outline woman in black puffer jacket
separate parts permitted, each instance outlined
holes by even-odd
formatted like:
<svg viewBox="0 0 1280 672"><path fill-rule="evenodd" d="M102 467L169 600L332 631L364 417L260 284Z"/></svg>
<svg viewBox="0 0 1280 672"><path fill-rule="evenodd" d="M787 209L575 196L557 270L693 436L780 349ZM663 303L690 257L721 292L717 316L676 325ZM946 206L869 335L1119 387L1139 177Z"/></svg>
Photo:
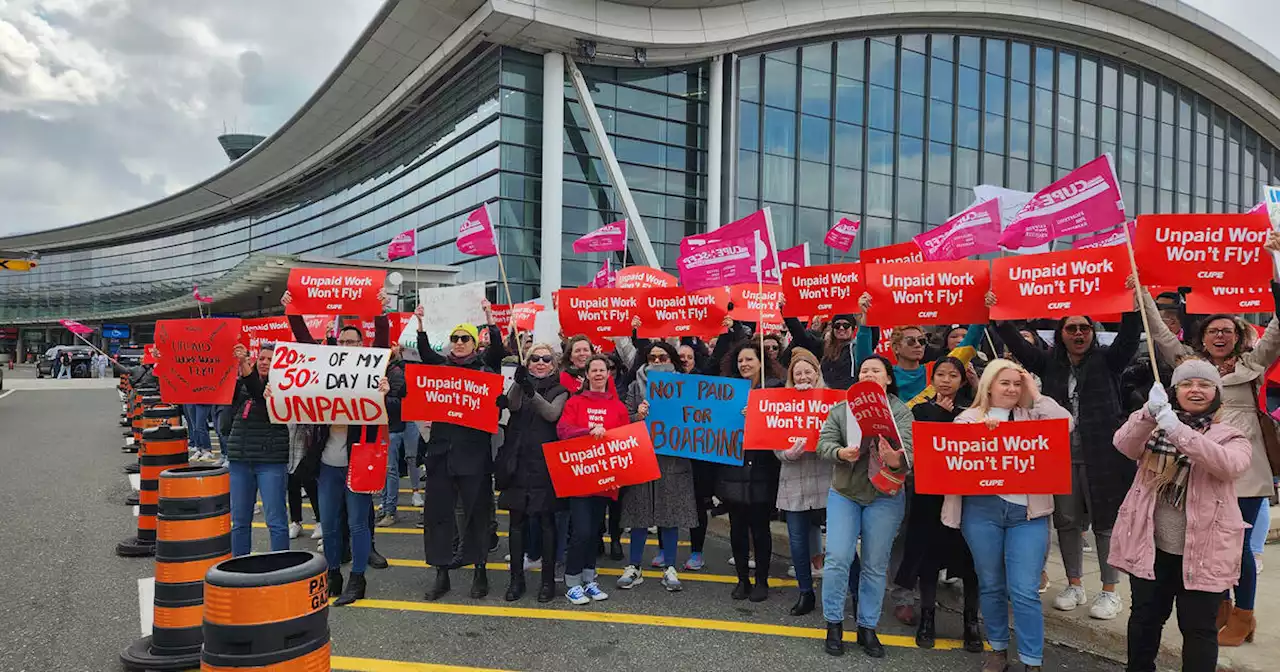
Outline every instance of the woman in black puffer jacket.
<svg viewBox="0 0 1280 672"><path fill-rule="evenodd" d="M230 420L227 443L222 449L229 464L232 529L231 534L232 555L236 557L249 554L253 548L251 534L254 505L260 491L272 551L289 550L289 544L286 499L290 445L287 425L271 423L264 394L274 349L272 343L261 346L256 362L249 359L247 349L242 345L235 346L235 354L239 363L239 375L231 413L225 414Z"/></svg>

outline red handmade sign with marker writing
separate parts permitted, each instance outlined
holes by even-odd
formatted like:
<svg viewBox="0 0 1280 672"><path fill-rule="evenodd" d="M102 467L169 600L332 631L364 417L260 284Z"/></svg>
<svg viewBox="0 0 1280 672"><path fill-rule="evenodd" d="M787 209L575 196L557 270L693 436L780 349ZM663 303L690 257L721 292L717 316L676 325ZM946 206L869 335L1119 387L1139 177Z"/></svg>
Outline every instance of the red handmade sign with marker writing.
<svg viewBox="0 0 1280 672"><path fill-rule="evenodd" d="M865 264L866 290L873 298L866 319L868 325L885 327L897 325L972 324L989 320L984 298L989 286L989 267L986 261L956 260L941 262Z"/></svg>
<svg viewBox="0 0 1280 672"><path fill-rule="evenodd" d="M798 268L784 269L782 283L785 300L784 316L803 318L816 315L829 315L861 312L857 302L863 291L863 269L861 263L844 263Z"/></svg>
<svg viewBox="0 0 1280 672"><path fill-rule="evenodd" d="M224 405L232 403L236 386L238 362L233 351L241 337L241 321L237 319L209 319L158 320L155 327L155 345L160 354L154 371L159 381L162 401L175 404L213 404Z"/></svg>
<svg viewBox="0 0 1280 672"><path fill-rule="evenodd" d="M588 436L543 444L544 455L557 497L586 496L629 485L641 484L658 479L661 475L651 438L644 422L636 422L607 431L599 438Z"/></svg>
<svg viewBox="0 0 1280 672"><path fill-rule="evenodd" d="M991 288L998 302L990 311L991 319L997 320L1121 313L1134 310L1133 291L1124 286L1131 269L1124 246L1109 246L1039 254L998 258L992 262Z"/></svg>
<svg viewBox="0 0 1280 672"><path fill-rule="evenodd" d="M831 408L846 398L846 391L824 388L800 391L792 388L773 389L755 389L750 392L748 400L743 448L749 450L779 450L790 449L796 440L804 440L804 450L811 452L815 451L819 434Z"/></svg>
<svg viewBox="0 0 1280 672"><path fill-rule="evenodd" d="M409 420L450 423L491 433L497 432L500 411L496 402L504 387L504 377L500 374L483 372L461 367L411 364L405 367L406 395L402 403L402 419Z"/></svg>
<svg viewBox="0 0 1280 672"><path fill-rule="evenodd" d="M292 342L294 339L291 327L287 318L282 316L241 320L241 330L240 343L248 349L250 358L256 358L262 343Z"/></svg>
<svg viewBox="0 0 1280 672"><path fill-rule="evenodd" d="M377 295L384 286L386 274L385 270L295 268L290 273L287 285L292 300L286 307L286 314L329 314L350 315L364 317L380 315L385 311Z"/></svg>
<svg viewBox="0 0 1280 672"><path fill-rule="evenodd" d="M981 423L964 424L951 423L913 422L913 433L915 486L917 493L943 495L977 495L1068 494L1072 491L1069 422L1065 419L1001 422L993 431Z"/></svg>
<svg viewBox="0 0 1280 672"><path fill-rule="evenodd" d="M1262 247L1271 229L1270 222L1266 214L1202 214L1146 215L1138 216L1134 251L1142 283L1208 289L1214 286L1252 288L1268 286L1273 274L1273 268Z"/></svg>
<svg viewBox="0 0 1280 672"><path fill-rule="evenodd" d="M383 393L378 390L391 355L389 349L288 343L278 345L274 350L268 381L268 411L274 424L284 423L338 425L384 425L388 422Z"/></svg>

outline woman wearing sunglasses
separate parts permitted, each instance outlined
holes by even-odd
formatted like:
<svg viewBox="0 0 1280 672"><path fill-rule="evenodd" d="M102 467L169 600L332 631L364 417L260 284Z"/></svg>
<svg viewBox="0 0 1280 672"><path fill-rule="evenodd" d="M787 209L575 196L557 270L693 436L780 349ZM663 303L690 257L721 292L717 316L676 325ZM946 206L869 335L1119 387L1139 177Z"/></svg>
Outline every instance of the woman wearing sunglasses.
<svg viewBox="0 0 1280 672"><path fill-rule="evenodd" d="M830 388L846 390L856 382L854 340L857 325L854 314L839 314L834 317L825 333L820 330L821 321L817 317L810 322L810 327L816 331L809 331L797 318L787 317L784 321L791 335L793 347L806 349L815 354L821 353L821 371L823 379Z"/></svg>
<svg viewBox="0 0 1280 672"><path fill-rule="evenodd" d="M680 591L682 587L676 570L679 529L694 527L699 522L695 505L692 465L690 459L661 455L657 457L661 475L658 480L623 488L621 495L622 507L621 526L630 528L630 561L616 585L622 589L631 589L643 583L642 562L649 527L658 527L662 547L654 561L656 567L662 571L661 584L669 592ZM647 417L649 409L648 394L649 374L656 372L673 373L678 356L676 349L666 342L654 341L642 353L646 362L638 368L635 379L627 389L626 404L632 421L642 421Z"/></svg>
<svg viewBox="0 0 1280 672"><path fill-rule="evenodd" d="M432 601L439 599L451 590L449 571L450 566L475 565L470 597L480 600L488 594L488 582L485 568L493 501L491 446L494 434L456 424L436 421L432 423L430 435L420 450L425 456L424 466L427 473L424 510L424 546L426 562L436 568L435 582L425 597ZM491 373L500 371L505 353L499 328L493 324L487 300L483 306L490 323L487 327L489 345L481 354L477 327L467 323L458 324L450 333L444 354L433 349L422 323L423 307L419 306L415 313L418 317L417 346L424 364L453 366ZM455 534L461 539L461 546L456 558L454 552ZM460 516L455 516L455 509L462 511Z"/></svg>
<svg viewBox="0 0 1280 672"><path fill-rule="evenodd" d="M1083 583L1084 557L1082 532L1093 529L1103 587L1088 609L1091 617L1102 620L1116 619L1123 607L1115 589L1120 573L1108 563L1112 528L1135 474L1135 465L1113 448L1113 437L1125 420L1120 378L1138 349L1143 328L1140 314L1130 311L1123 316L1119 332L1110 346L1099 345L1094 324L1088 316L1066 316L1057 323L1052 350L1045 352L1026 343L1014 322L998 322L996 329L1015 359L1042 381L1043 393L1070 411L1075 422L1071 436L1072 472L1072 494L1055 496L1053 519L1069 584L1052 602L1057 610L1070 611L1089 602ZM994 306L998 297L988 292L987 305ZM1136 287L1136 278L1130 276L1126 285L1131 289Z"/></svg>
<svg viewBox="0 0 1280 672"><path fill-rule="evenodd" d="M543 550L541 580L537 600L544 603L552 600L555 593L555 577L557 534L555 514L565 506L556 496L543 451L543 444L559 440L555 429L570 393L560 384L556 363L557 358L550 344L540 343L531 347L523 364L516 369L513 388L507 393L510 414L503 446L499 449L495 466L495 485L501 492L497 505L509 511L509 529L510 577L505 599L510 602L520 599L525 591L524 558L531 545L525 534L539 534ZM528 524L531 519L537 521L536 527Z"/></svg>
<svg viewBox="0 0 1280 672"><path fill-rule="evenodd" d="M930 346L923 328L915 325L894 326L890 339L891 348L897 360L894 366L894 374L900 400L910 402L929 385L931 374L932 362L939 357L954 353L955 348L944 350ZM879 327L864 327L858 330L855 352L860 361L873 353L880 339ZM947 342L958 342L957 348L976 347L981 343L987 324L975 324L964 328L964 336L957 341L949 337ZM859 316L860 324L865 325L865 317L871 306L871 295L864 292L859 301L861 312ZM958 328L951 331L958 334Z"/></svg>

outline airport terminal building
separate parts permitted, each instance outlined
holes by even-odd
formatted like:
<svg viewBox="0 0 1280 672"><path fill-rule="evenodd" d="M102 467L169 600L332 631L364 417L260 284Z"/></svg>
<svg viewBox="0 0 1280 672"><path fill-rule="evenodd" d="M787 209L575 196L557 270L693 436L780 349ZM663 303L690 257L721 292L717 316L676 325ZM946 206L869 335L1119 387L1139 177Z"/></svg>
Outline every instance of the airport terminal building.
<svg viewBox="0 0 1280 672"><path fill-rule="evenodd" d="M1280 60L1233 30L1179 0L752 0L388 0L331 75L288 123L225 169L196 186L141 208L69 227L0 239L0 252L38 252L41 265L29 273L0 273L0 352L33 352L70 338L54 326L60 317L130 329L125 337L145 342L155 318L195 315L192 287L214 297L213 312L249 315L276 310L289 269L301 265L373 265L401 271L406 286L498 279L497 259L462 256L453 245L459 224L479 203L491 204L512 292L517 302L590 281L605 255L574 255L569 243L588 231L626 216L633 224L627 262L674 268L680 239L768 205L780 248L810 242L814 264L829 260L822 234L842 216L863 221L859 244L866 248L904 241L968 206L979 183L1033 191L1102 153L1112 153L1130 215L1157 212L1243 212L1280 170ZM379 258L393 235L418 229L418 257L390 263Z"/></svg>

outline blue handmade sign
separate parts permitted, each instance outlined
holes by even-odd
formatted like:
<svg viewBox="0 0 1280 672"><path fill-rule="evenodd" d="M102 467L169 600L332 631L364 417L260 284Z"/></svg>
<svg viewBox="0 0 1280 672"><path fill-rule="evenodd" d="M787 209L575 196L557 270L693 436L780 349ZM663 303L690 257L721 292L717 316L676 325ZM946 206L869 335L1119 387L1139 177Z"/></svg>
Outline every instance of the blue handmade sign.
<svg viewBox="0 0 1280 672"><path fill-rule="evenodd" d="M657 454L725 464L741 465L743 461L744 415L751 383L746 380L651 371L648 375L647 399L649 403L649 412L646 421Z"/></svg>

